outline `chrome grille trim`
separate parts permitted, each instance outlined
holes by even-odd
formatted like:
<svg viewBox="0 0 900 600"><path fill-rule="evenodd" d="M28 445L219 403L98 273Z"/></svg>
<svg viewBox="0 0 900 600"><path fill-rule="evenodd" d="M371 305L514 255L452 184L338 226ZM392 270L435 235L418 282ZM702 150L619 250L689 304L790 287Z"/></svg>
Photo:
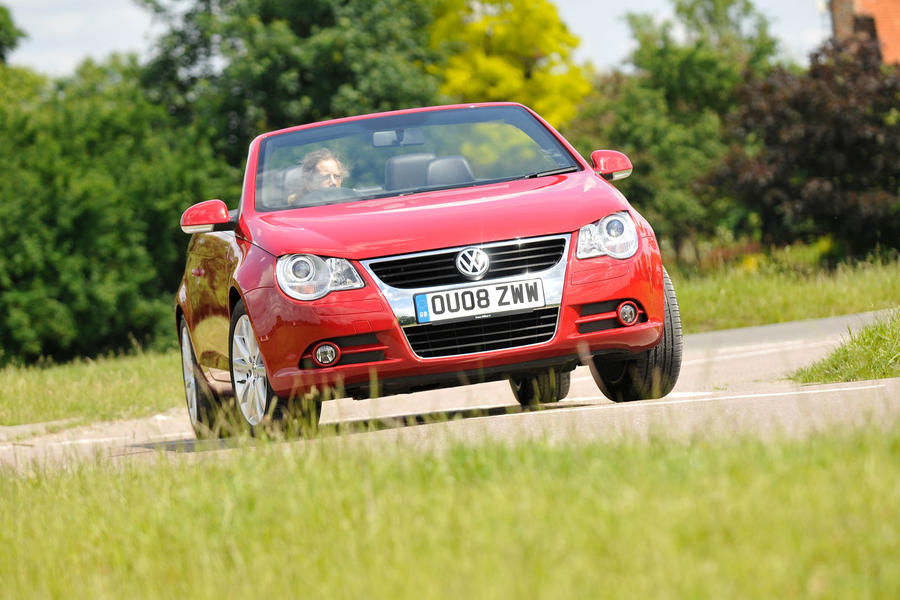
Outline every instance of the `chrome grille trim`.
<svg viewBox="0 0 900 600"><path fill-rule="evenodd" d="M381 291L402 327L417 326L414 296L423 293L468 287L484 282L474 282L468 281L447 285L427 285L417 288L396 288L385 283L376 274L372 268L372 263L412 258L426 258L441 254L450 254L454 257L456 252L470 246L459 246L459 247L388 257L364 260L360 262ZM514 243L546 240L551 239L561 239L565 242L560 260L545 270L526 273L530 277L539 276L543 281L546 307L561 304L570 244L571 234L519 239L471 246L486 248L510 245ZM493 284L520 280L524 274L489 279Z"/></svg>
<svg viewBox="0 0 900 600"><path fill-rule="evenodd" d="M458 271L456 264L456 256L463 249L472 247L484 250L490 256L491 266L480 282L542 271L554 266L564 255L567 248L566 239L560 236L545 236L440 250L423 253L367 260L367 268L385 285L399 289L415 289L435 285L455 285L471 281Z"/></svg>

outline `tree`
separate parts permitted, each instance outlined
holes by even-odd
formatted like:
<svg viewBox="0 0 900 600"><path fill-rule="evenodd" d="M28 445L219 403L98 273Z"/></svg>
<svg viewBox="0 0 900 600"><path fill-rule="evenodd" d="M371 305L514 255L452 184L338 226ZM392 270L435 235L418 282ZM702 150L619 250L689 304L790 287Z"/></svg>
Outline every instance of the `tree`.
<svg viewBox="0 0 900 600"><path fill-rule="evenodd" d="M761 76L769 70L776 47L768 33L766 21L747 0L675 0L675 21L658 22L650 15L629 14L628 21L638 45L631 58L634 74L616 73L595 78L595 89L582 106L580 115L567 132L584 153L599 147L612 147L628 153L635 165L635 175L621 183L622 191L651 218L660 235L672 243L677 251L687 244L696 252L698 235L713 235L719 227L730 227L744 215L741 206L735 206L706 183L709 176L725 156L728 148L723 121L739 104L738 92L743 78Z"/></svg>
<svg viewBox="0 0 900 600"><path fill-rule="evenodd" d="M0 100L0 155L0 233L6 249L0 259L0 361L48 356L61 359L127 347L130 340L172 340L172 296L180 278L187 239L177 228L179 214L192 203L218 194L235 204L239 190L236 172L214 159L210 146L189 130L177 129L164 109L152 103L141 88L135 59L118 57L101 64L85 62L72 78L39 87L26 87L18 99L13 91Z"/></svg>
<svg viewBox="0 0 900 600"><path fill-rule="evenodd" d="M26 37L26 33L16 27L9 11L4 5L0 5L0 64L5 63L8 55L11 52L16 48L20 40Z"/></svg>
<svg viewBox="0 0 900 600"><path fill-rule="evenodd" d="M445 62L430 67L430 72L440 75L442 80L441 93L457 101L466 102L515 100L530 106L556 126L564 125L575 116L578 104L591 89L583 69L575 64L572 55L579 41L561 21L554 5L547 0L442 0L438 5L436 18L431 35L431 45L446 56Z"/></svg>
<svg viewBox="0 0 900 600"><path fill-rule="evenodd" d="M427 28L431 21L430 3L410 0L310 0L300 3L283 0L185 0L186 10L155 0L141 0L168 22L169 31L158 40L155 55L147 66L144 82L155 98L163 102L182 124L195 123L213 139L214 146L232 165L239 166L250 140L264 131L336 117L433 103L437 87L436 78L424 71L435 55L429 48Z"/></svg>
<svg viewBox="0 0 900 600"><path fill-rule="evenodd" d="M767 19L755 10L750 0L675 0L676 21L657 22L648 15L628 14L628 21L638 45L631 58L632 65L646 78L645 86L663 91L667 105L675 115L687 119L697 110L711 110L721 117L737 105L737 90L745 79L767 73L776 50L776 41L769 35Z"/></svg>
<svg viewBox="0 0 900 600"><path fill-rule="evenodd" d="M688 123L683 122L669 109L663 90L647 87L641 79L620 74L597 79L595 90L583 106L582 114L565 133L586 156L592 149L613 148L625 152L635 166L634 176L615 184L653 224L657 234L672 244L676 250L700 234L712 234L716 229L711 217L716 201L703 195L702 179L711 167L726 151L720 117L712 111L701 111Z"/></svg>
<svg viewBox="0 0 900 600"><path fill-rule="evenodd" d="M812 55L808 73L798 73L780 67L765 79L751 83L740 92L742 107L731 122L733 138L749 140L749 144L736 146L717 179L721 185L728 188L748 209L759 215L762 235L769 243L786 243L797 239L832 235L852 253L860 254L881 246L900 248L900 72L896 66L882 66L877 43L854 40L847 45L831 40Z"/></svg>

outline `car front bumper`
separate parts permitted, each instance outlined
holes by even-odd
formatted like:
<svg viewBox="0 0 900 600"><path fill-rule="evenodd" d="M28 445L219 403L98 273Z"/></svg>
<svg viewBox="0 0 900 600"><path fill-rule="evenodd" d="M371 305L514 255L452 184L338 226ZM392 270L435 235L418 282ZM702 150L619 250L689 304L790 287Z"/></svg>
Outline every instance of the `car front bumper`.
<svg viewBox="0 0 900 600"><path fill-rule="evenodd" d="M575 259L573 249L567 245L561 272L561 295L547 298L558 311L555 328L547 341L507 348L423 359L415 352L404 329L417 326L397 316L397 302L390 299L372 273L356 264L366 281L365 288L334 293L314 302L299 302L286 296L278 287L263 287L244 293L244 301L258 339L272 389L281 397L299 396L314 388L336 387L348 396L365 397L486 381L532 370L553 367L569 370L593 354L628 354L649 350L661 340L664 317L663 271L658 247L653 237L644 237L637 255L622 261L603 256L585 260ZM332 366L320 367L312 359L313 348L327 340L341 349L340 359ZM615 319L615 307L627 299L636 303L642 315L635 325L624 326Z"/></svg>

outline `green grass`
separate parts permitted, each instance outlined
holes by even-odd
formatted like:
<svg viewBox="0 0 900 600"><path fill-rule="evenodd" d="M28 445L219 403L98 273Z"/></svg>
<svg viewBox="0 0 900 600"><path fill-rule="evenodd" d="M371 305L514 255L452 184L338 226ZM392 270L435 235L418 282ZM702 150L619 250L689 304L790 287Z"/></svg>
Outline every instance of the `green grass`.
<svg viewBox="0 0 900 600"><path fill-rule="evenodd" d="M819 362L794 374L793 378L802 383L816 383L843 382L896 377L900 377L900 311L895 311L891 316L850 335L849 340Z"/></svg>
<svg viewBox="0 0 900 600"><path fill-rule="evenodd" d="M833 316L897 307L900 302L900 261L864 263L854 267L841 266L833 271L794 271L770 265L757 266L750 260L746 265L703 276L685 276L672 272L685 332L691 333Z"/></svg>
<svg viewBox="0 0 900 600"><path fill-rule="evenodd" d="M93 461L62 470L46 466L27 476L0 469L0 597L169 598L275 597L280 598L687 598L898 597L900 593L900 430L870 427L851 432L830 432L800 441L713 440L546 444L540 443L453 445L442 451L399 443L370 448L339 439L310 444L264 444L254 449L184 461L166 457L117 465Z"/></svg>
<svg viewBox="0 0 900 600"><path fill-rule="evenodd" d="M157 413L184 403L181 375L180 356L177 351L164 352L144 352L133 355L92 360L84 359L61 365L24 367L6 366L0 370L0 426L74 419L69 425L86 422L144 416Z"/></svg>

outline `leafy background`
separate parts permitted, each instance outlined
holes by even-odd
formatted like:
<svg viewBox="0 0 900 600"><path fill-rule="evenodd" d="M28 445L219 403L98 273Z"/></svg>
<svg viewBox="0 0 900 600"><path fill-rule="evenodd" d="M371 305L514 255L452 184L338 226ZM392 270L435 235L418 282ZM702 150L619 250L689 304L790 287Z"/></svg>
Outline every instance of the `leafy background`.
<svg viewBox="0 0 900 600"><path fill-rule="evenodd" d="M781 56L766 21L749 0L673 0L674 18L664 22L642 13L628 16L636 48L624 69L602 73L572 59L578 43L548 0L249 0L137 0L166 24L147 60L116 54L101 62L85 61L73 76L53 79L3 62L24 35L0 4L0 236L0 363L92 356L133 346L167 347L173 343L170 313L188 239L176 227L180 212L195 202L216 196L236 207L248 141L263 131L339 116L448 102L517 100L537 109L585 154L600 147L628 152L637 170L620 188L656 226L669 261L684 269L701 268L712 247L722 256L736 248L774 248L798 241L810 242L825 264L868 254L895 252L900 243L900 92L897 65L883 65L877 46L864 40L830 41L813 54L809 68L790 63Z"/></svg>

